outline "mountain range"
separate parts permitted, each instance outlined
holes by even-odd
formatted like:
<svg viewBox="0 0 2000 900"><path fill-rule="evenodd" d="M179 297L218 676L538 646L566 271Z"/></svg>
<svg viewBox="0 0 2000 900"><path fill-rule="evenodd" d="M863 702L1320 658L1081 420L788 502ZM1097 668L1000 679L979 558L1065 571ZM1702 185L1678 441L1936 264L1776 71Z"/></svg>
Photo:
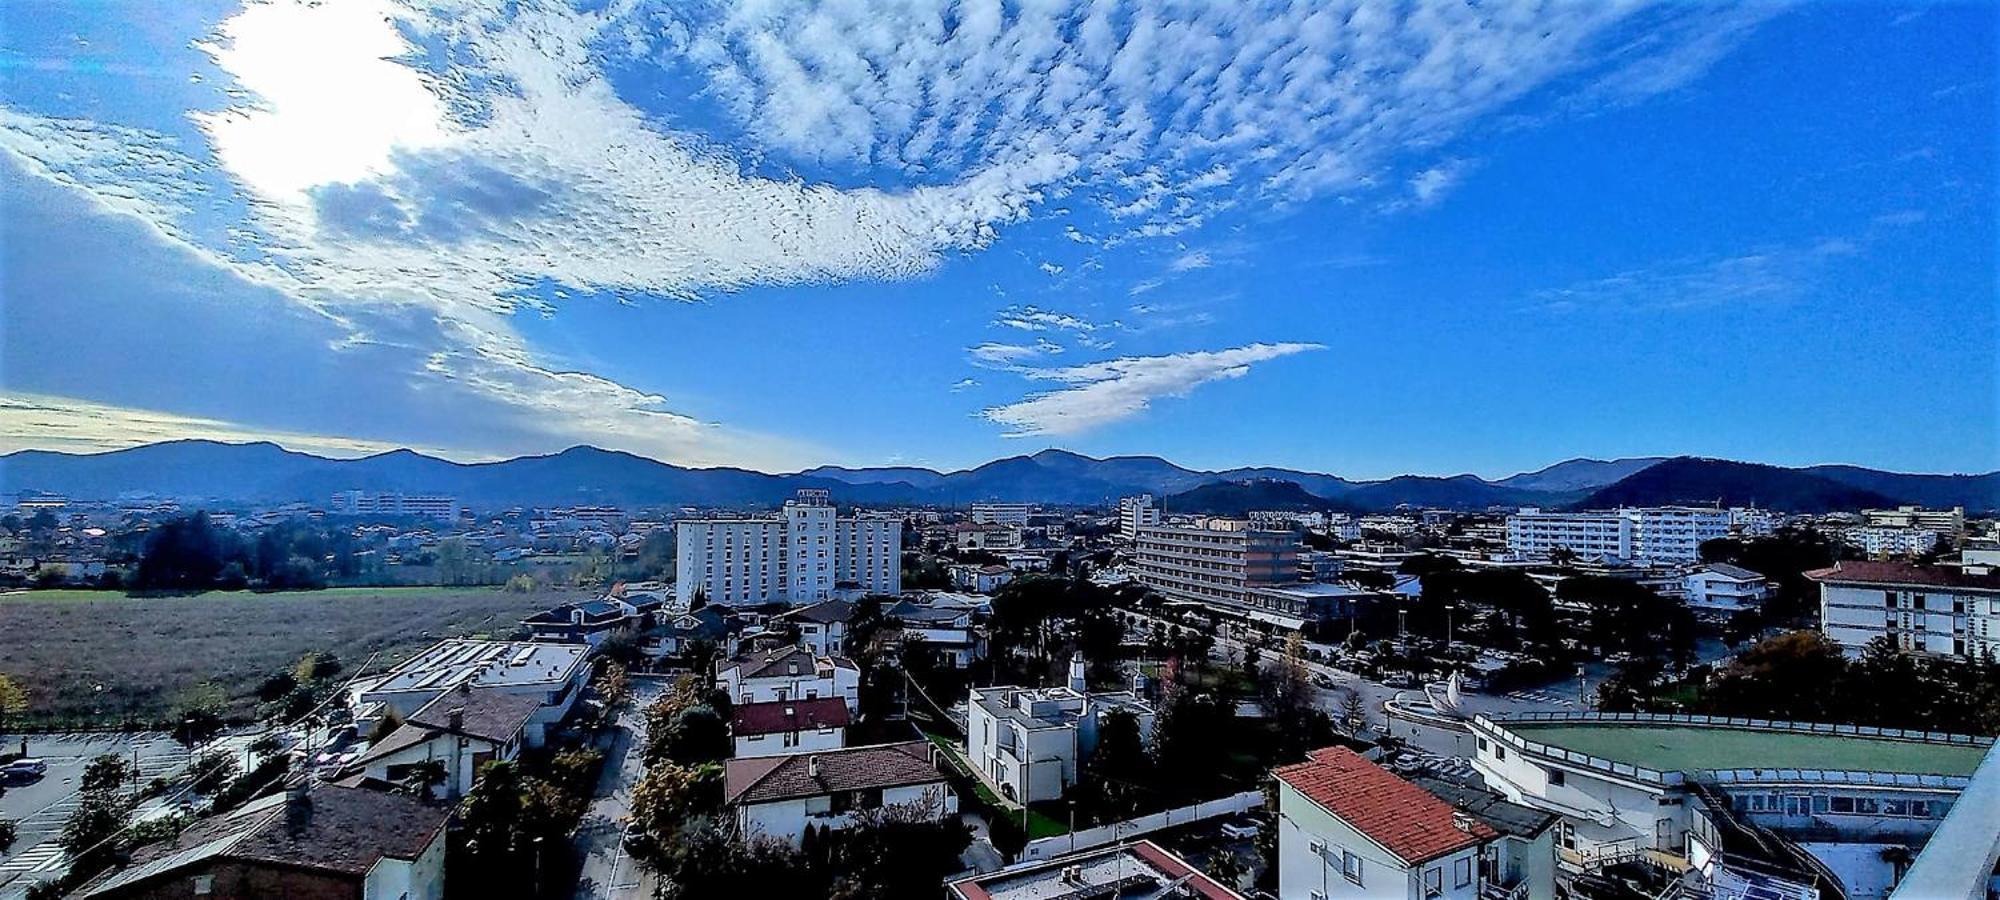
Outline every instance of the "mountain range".
<svg viewBox="0 0 2000 900"><path fill-rule="evenodd" d="M450 495L478 509L523 505L603 504L628 507L776 505L802 488L829 488L839 502L879 505L908 503L956 506L984 500L1103 506L1130 494L1153 492L1171 512L1239 513L1250 508L1321 508L1367 513L1406 506L1470 509L1531 505L1555 508L1592 508L1679 503L1754 505L1799 513L1909 504L2000 510L2000 472L1974 475L1908 474L1837 465L1794 468L1693 457L1568 460L1540 470L1491 481L1468 474L1445 477L1408 475L1379 480L1352 480L1329 474L1268 467L1198 471L1152 456L1089 457L1055 448L948 473L916 467L853 468L824 466L795 473L773 474L735 468L691 468L583 445L559 453L483 463L458 463L405 450L352 459L332 459L284 449L274 444L172 441L95 454L26 450L0 456L0 490L49 492L89 500L145 495L221 502L325 501L333 492L352 489Z"/></svg>

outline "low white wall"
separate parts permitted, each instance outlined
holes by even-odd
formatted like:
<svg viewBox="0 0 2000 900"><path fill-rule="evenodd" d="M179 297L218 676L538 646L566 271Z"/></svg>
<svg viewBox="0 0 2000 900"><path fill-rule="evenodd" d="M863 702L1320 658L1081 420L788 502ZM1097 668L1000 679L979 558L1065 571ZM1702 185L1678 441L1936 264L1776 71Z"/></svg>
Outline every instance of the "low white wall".
<svg viewBox="0 0 2000 900"><path fill-rule="evenodd" d="M1042 860L1103 846L1162 830L1208 819L1239 814L1262 805L1265 797L1261 791L1248 791L1239 794L1155 813L1111 824L1031 841L1024 847L1018 861Z"/></svg>

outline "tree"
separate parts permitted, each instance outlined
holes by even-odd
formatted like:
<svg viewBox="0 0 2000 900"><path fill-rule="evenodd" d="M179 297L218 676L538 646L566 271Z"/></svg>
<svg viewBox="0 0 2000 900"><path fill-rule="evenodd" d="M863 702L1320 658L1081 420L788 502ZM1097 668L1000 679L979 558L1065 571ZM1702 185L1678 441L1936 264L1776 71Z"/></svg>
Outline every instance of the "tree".
<svg viewBox="0 0 2000 900"><path fill-rule="evenodd" d="M133 770L130 762L123 755L106 753L95 756L86 764L80 780L80 790L86 792L97 792L118 790L133 777Z"/></svg>
<svg viewBox="0 0 2000 900"><path fill-rule="evenodd" d="M1136 716L1126 710L1113 710L1104 716L1099 726L1097 747L1087 764L1089 777L1083 781L1102 797L1103 811L1117 819L1127 818L1138 811L1152 782L1151 761L1146 752Z"/></svg>
<svg viewBox="0 0 2000 900"><path fill-rule="evenodd" d="M123 848L118 838L130 822L132 803L126 795L114 789L84 790L78 805L66 821L56 843L69 856L72 883L92 877L115 862Z"/></svg>
<svg viewBox="0 0 2000 900"><path fill-rule="evenodd" d="M221 730L223 723L222 716L229 699L223 688L212 682L201 682L182 691L175 701L174 712L176 723L173 731L175 739L185 746L191 747L208 739Z"/></svg>
<svg viewBox="0 0 2000 900"><path fill-rule="evenodd" d="M663 749L667 759L686 765L714 762L728 757L733 750L728 725L712 706L704 703L682 709L671 722Z"/></svg>
<svg viewBox="0 0 2000 900"><path fill-rule="evenodd" d="M955 817L934 822L929 814L931 803L921 802L862 811L845 827L824 836L825 873L832 881L824 895L831 900L929 900L937 895L939 883L963 869L958 860L972 839L967 827Z"/></svg>
<svg viewBox="0 0 2000 900"><path fill-rule="evenodd" d="M189 764L188 771L192 789L198 793L207 794L218 790L239 776L241 769L232 752L208 752L197 757Z"/></svg>
<svg viewBox="0 0 2000 900"><path fill-rule="evenodd" d="M25 715L28 708L29 694L12 677L0 673L0 734L4 734L9 726L20 717Z"/></svg>
<svg viewBox="0 0 2000 900"><path fill-rule="evenodd" d="M706 900L721 897L805 897L825 894L807 865L802 854L785 843L767 839L745 840L737 833L732 819L723 815L702 818L683 831L682 838L666 855L659 898L663 900Z"/></svg>
<svg viewBox="0 0 2000 900"><path fill-rule="evenodd" d="M1351 736L1369 726L1366 702L1358 691L1351 687L1346 687L1341 690L1339 700L1340 723Z"/></svg>
<svg viewBox="0 0 2000 900"><path fill-rule="evenodd" d="M655 855L651 862L659 862L657 855L676 841L683 828L692 820L715 813L721 806L722 793L721 770L719 766L682 766L669 761L651 765L633 788L631 794L631 820L634 830L646 836Z"/></svg>
<svg viewBox="0 0 2000 900"><path fill-rule="evenodd" d="M7 819L0 819L0 854L4 854L10 850L16 839L18 831L16 821Z"/></svg>
<svg viewBox="0 0 2000 900"><path fill-rule="evenodd" d="M1156 718L1152 753L1159 775L1159 783L1171 786L1189 796L1203 796L1224 772L1227 759L1227 745L1223 742L1233 722L1233 703L1205 688L1182 686L1170 691Z"/></svg>

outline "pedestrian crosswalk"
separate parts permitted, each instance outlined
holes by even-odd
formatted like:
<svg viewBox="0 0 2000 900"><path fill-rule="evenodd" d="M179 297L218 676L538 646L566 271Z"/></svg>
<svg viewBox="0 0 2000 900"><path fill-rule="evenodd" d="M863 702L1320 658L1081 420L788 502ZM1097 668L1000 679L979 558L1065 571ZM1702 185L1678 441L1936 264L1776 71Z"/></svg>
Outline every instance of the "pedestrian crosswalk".
<svg viewBox="0 0 2000 900"><path fill-rule="evenodd" d="M52 842L46 842L0 859L0 881L16 875L58 871L65 863L63 851Z"/></svg>
<svg viewBox="0 0 2000 900"><path fill-rule="evenodd" d="M1505 696L1513 700L1566 707L1575 705L1573 700L1567 697L1551 694L1543 690L1512 691Z"/></svg>

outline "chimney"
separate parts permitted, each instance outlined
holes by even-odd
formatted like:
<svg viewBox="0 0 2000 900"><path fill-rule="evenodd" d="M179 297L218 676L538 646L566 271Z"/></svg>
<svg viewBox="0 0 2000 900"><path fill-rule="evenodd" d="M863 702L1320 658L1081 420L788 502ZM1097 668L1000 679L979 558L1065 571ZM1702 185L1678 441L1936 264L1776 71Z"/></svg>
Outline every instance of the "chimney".
<svg viewBox="0 0 2000 900"><path fill-rule="evenodd" d="M1079 651L1074 653L1069 666L1068 685L1070 689L1079 693L1085 692L1088 686L1085 663L1082 653Z"/></svg>
<svg viewBox="0 0 2000 900"><path fill-rule="evenodd" d="M808 756L808 774L810 778L818 779L820 775L820 761L817 755Z"/></svg>
<svg viewBox="0 0 2000 900"><path fill-rule="evenodd" d="M455 732L461 731L463 727L464 711L463 707L454 707L447 712L447 723L448 729Z"/></svg>
<svg viewBox="0 0 2000 900"><path fill-rule="evenodd" d="M302 835L310 825L312 814L312 802L307 781L302 780L286 789L284 809L287 833L292 837L296 838Z"/></svg>
<svg viewBox="0 0 2000 900"><path fill-rule="evenodd" d="M1454 810L1452 817L1452 823L1455 828L1461 832L1472 833L1472 819L1466 812Z"/></svg>

